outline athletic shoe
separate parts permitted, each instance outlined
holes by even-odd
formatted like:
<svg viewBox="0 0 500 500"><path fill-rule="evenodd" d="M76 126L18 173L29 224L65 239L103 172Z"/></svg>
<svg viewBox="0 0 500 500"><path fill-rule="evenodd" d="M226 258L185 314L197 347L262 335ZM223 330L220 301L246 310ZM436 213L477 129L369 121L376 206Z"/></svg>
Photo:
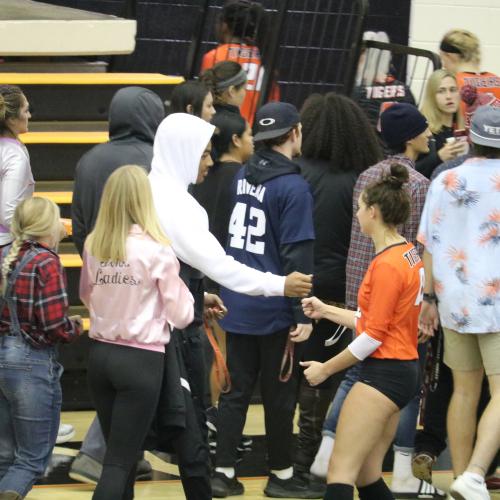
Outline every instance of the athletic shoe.
<svg viewBox="0 0 500 500"><path fill-rule="evenodd" d="M490 500L490 496L485 483L481 484L462 475L460 475L451 485L449 493L451 498L457 500Z"/></svg>
<svg viewBox="0 0 500 500"><path fill-rule="evenodd" d="M20 494L14 491L9 490L9 491L0 492L0 500L22 500L23 498Z"/></svg>
<svg viewBox="0 0 500 500"><path fill-rule="evenodd" d="M137 464L136 475L136 480L148 480L152 479L152 474L153 470L151 465L149 461L148 461L143 458L143 459L139 460Z"/></svg>
<svg viewBox="0 0 500 500"><path fill-rule="evenodd" d="M69 471L69 477L74 480L77 481L90 484L97 484L102 472L102 464L85 454L80 452L74 459Z"/></svg>
<svg viewBox="0 0 500 500"><path fill-rule="evenodd" d="M500 490L500 477L494 475L485 479L486 485L488 490L493 491L495 491Z"/></svg>
<svg viewBox="0 0 500 500"><path fill-rule="evenodd" d="M69 424L61 424L59 425L58 434L56 440L56 444L61 444L69 441L73 439L75 435L75 430L73 426Z"/></svg>
<svg viewBox="0 0 500 500"><path fill-rule="evenodd" d="M76 481L91 484L97 484L102 473L102 464L96 460L85 454L80 452L74 459L69 471L69 477ZM136 476L136 480L149 480L152 476L152 466L147 460L142 459L137 463Z"/></svg>
<svg viewBox="0 0 500 500"><path fill-rule="evenodd" d="M432 468L436 460L435 456L428 452L419 452L414 455L412 459L412 471L414 476L419 479L428 483L432 483Z"/></svg>
<svg viewBox="0 0 500 500"><path fill-rule="evenodd" d="M217 421L218 411L217 407L213 406L207 409L205 413L206 415L206 424L208 428L208 438L210 449L210 453L215 454L216 447L217 433ZM251 451L253 442L253 438L247 435L242 435L241 440L237 447L237 451L242 452L246 452Z"/></svg>
<svg viewBox="0 0 500 500"><path fill-rule="evenodd" d="M293 498L314 499L323 498L325 491L325 485L313 484L302 477L296 474L290 478L285 480L280 479L273 474L270 474L267 484L264 490L265 496L276 498Z"/></svg>
<svg viewBox="0 0 500 500"><path fill-rule="evenodd" d="M416 491L408 492L400 492L392 490L393 496L397 499L423 499L442 498L446 498L446 493L443 491L435 487L431 484L425 481L420 480L419 485Z"/></svg>
<svg viewBox="0 0 500 500"><path fill-rule="evenodd" d="M224 474L220 472L215 472L211 480L212 493L213 497L220 498L224 498L230 496L243 495L244 491L244 487L242 483L238 481L236 477L229 478Z"/></svg>

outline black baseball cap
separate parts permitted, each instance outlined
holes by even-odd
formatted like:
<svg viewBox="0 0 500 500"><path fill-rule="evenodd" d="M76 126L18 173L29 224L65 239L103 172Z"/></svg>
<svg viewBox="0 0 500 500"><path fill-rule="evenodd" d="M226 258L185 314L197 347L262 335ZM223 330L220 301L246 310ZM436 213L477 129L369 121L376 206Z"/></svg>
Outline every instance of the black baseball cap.
<svg viewBox="0 0 500 500"><path fill-rule="evenodd" d="M270 102L261 107L256 114L254 142L272 139L284 135L300 122L300 116L296 107L290 103L278 102Z"/></svg>

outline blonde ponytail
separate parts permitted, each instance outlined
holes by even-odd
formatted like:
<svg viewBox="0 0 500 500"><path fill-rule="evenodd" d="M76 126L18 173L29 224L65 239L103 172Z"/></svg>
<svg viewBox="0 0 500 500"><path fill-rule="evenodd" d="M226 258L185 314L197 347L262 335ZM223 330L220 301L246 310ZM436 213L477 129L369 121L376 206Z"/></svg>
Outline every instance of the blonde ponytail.
<svg viewBox="0 0 500 500"><path fill-rule="evenodd" d="M17 206L11 223L11 233L14 238L11 248L1 265L1 292L3 296L6 290L8 274L12 266L16 261L23 243L28 240L35 240L57 234L60 229L60 212L58 207L53 201L41 197L25 199Z"/></svg>

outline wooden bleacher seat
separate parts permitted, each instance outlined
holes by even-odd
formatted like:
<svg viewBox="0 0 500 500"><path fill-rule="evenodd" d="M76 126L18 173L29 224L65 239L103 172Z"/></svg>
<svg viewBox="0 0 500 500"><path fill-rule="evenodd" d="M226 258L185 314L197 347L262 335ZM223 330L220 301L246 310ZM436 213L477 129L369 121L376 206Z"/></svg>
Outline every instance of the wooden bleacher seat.
<svg viewBox="0 0 500 500"><path fill-rule="evenodd" d="M92 12L29 0L2 0L0 12L0 27L2 34L2 56L59 56L129 54L134 51L137 26L136 20L125 19L100 13Z"/></svg>
<svg viewBox="0 0 500 500"><path fill-rule="evenodd" d="M28 97L32 115L32 122L43 121L106 121L108 117L108 108L112 98L118 89L128 86L139 86L147 88L157 93L164 101L168 99L174 86L183 82L183 78L179 76L170 76L157 73L6 73L0 72L0 84L10 84L20 86Z"/></svg>
<svg viewBox="0 0 500 500"><path fill-rule="evenodd" d="M20 139L25 145L44 144L49 144L53 145L60 144L91 144L93 145L105 142L109 140L109 133L105 131L46 131L44 132L29 132L20 135Z"/></svg>

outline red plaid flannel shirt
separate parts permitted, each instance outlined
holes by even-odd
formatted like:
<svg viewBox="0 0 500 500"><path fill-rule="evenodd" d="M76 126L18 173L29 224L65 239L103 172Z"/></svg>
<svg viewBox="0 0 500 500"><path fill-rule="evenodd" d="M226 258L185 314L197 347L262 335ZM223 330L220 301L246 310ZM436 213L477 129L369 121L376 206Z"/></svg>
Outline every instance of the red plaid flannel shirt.
<svg viewBox="0 0 500 500"><path fill-rule="evenodd" d="M416 246L420 256L424 252L421 244L417 242L417 234L421 216L424 207L426 195L430 184L428 179L415 170L415 163L407 157L402 155L396 155L389 157L361 173L355 185L353 195L353 217L350 243L346 266L346 307L353 310L357 309L357 298L360 285L372 259L375 255L374 245L371 238L362 234L359 223L356 216L358 201L361 192L372 183L379 180L382 174L388 170L392 164L399 163L405 166L409 172L408 188L411 199L411 211L408 221L402 226L398 228L400 233L410 242Z"/></svg>
<svg viewBox="0 0 500 500"><path fill-rule="evenodd" d="M60 262L58 255L39 243L28 241L23 244L15 265L19 263L27 249L32 247L42 251L35 256L22 270L13 286L13 294L17 307L17 312L21 329L31 337L37 344L50 346L60 342L71 342L81 333L74 323L68 318L68 300L66 290L66 279L64 270ZM9 333L10 315L8 307L5 303L0 316L0 335Z"/></svg>

